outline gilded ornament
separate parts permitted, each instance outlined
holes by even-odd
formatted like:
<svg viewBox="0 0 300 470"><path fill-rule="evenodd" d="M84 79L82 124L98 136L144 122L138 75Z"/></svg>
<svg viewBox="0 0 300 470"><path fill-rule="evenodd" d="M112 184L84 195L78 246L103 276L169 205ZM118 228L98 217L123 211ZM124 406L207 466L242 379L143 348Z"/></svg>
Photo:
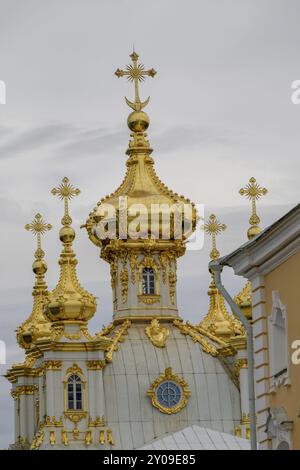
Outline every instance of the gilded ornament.
<svg viewBox="0 0 300 470"><path fill-rule="evenodd" d="M89 429L87 432L86 430L85 437L85 443L88 447L89 446L91 445L93 441L92 440L92 433Z"/></svg>
<svg viewBox="0 0 300 470"><path fill-rule="evenodd" d="M137 261L138 257L136 253L132 252L129 255L129 259L131 274L131 283L134 284L135 284L136 279L136 275Z"/></svg>
<svg viewBox="0 0 300 470"><path fill-rule="evenodd" d="M164 373L159 376L153 383L147 393L147 395L151 398L152 404L156 408L163 413L169 414L173 414L177 413L183 409L186 405L191 394L188 384L183 378L173 373L172 367L166 368ZM159 385L166 381L171 381L175 383L181 390L181 397L179 402L175 405L171 407L166 407L158 401L156 392Z"/></svg>
<svg viewBox="0 0 300 470"><path fill-rule="evenodd" d="M80 374L78 375L83 376L83 372L81 368L75 363L73 363L73 365L66 370L66 376L76 374Z"/></svg>
<svg viewBox="0 0 300 470"><path fill-rule="evenodd" d="M45 308L45 316L52 322L71 320L80 322L89 320L94 315L96 308L96 300L94 296L82 288L78 280L76 270L77 260L72 245L75 238L75 231L71 226L72 220L69 213L69 200L81 192L72 186L69 182L68 178L64 178L60 186L52 190L52 194L57 196L64 201L64 215L61 222L63 226L60 231L59 236L63 246L59 261L60 267L60 277L57 285L53 291L49 293Z"/></svg>
<svg viewBox="0 0 300 470"><path fill-rule="evenodd" d="M112 434L112 432L109 428L107 431L107 440L108 444L110 444L112 446L116 445L115 444Z"/></svg>
<svg viewBox="0 0 300 470"><path fill-rule="evenodd" d="M238 378L240 374L240 370L248 367L248 363L247 358L243 358L236 360L234 364L234 376Z"/></svg>
<svg viewBox="0 0 300 470"><path fill-rule="evenodd" d="M123 267L120 273L120 277L122 294L122 302L126 304L128 292L128 271L125 265Z"/></svg>
<svg viewBox="0 0 300 470"><path fill-rule="evenodd" d="M31 395L35 394L38 390L38 386L36 385L20 385L22 386L17 386L11 393L12 397L15 399L16 399L21 395Z"/></svg>
<svg viewBox="0 0 300 470"><path fill-rule="evenodd" d="M36 425L38 428L40 421L40 403L38 397L35 401L35 411L36 421Z"/></svg>
<svg viewBox="0 0 300 470"><path fill-rule="evenodd" d="M118 259L115 255L112 260L108 261L110 262L111 282L112 289L115 289L117 284L118 274Z"/></svg>
<svg viewBox="0 0 300 470"><path fill-rule="evenodd" d="M151 305L160 301L160 295L152 294L140 294L139 293L138 298L139 301L145 303L143 304Z"/></svg>
<svg viewBox="0 0 300 470"><path fill-rule="evenodd" d="M45 274L47 271L47 265L44 259L44 252L41 246L41 236L51 229L51 225L45 222L40 214L36 214L35 218L31 223L26 225L25 229L32 232L37 241L37 245L35 253L35 260L32 266L36 279L32 294L34 299L32 311L29 317L17 330L17 340L20 346L25 349L30 349L38 342L47 341L50 337L51 330L50 328L50 324L44 315L44 306L47 296L47 286L45 282Z"/></svg>
<svg viewBox="0 0 300 470"><path fill-rule="evenodd" d="M250 281L247 281L244 287L234 298L235 303L236 303L242 312L249 321L253 320L252 319L252 289Z"/></svg>
<svg viewBox="0 0 300 470"><path fill-rule="evenodd" d="M76 425L80 421L84 418L85 418L87 414L86 411L83 411L75 410L73 411L65 411L64 413L66 417Z"/></svg>
<svg viewBox="0 0 300 470"><path fill-rule="evenodd" d="M62 365L62 361L56 360L46 360L48 361L44 361L44 364L43 362L42 367L46 370L53 370L57 371L61 370Z"/></svg>
<svg viewBox="0 0 300 470"><path fill-rule="evenodd" d="M40 447L44 440L45 436L43 425L41 425L38 431L35 435L32 441L30 448L30 450L36 450Z"/></svg>
<svg viewBox="0 0 300 470"><path fill-rule="evenodd" d="M210 299L210 303L209 310L203 320L199 323L199 327L217 337L226 340L226 341L235 336L246 334L243 326L239 320L227 311L224 299L216 287L215 282L214 274L211 272L211 281L208 292ZM220 223L215 215L211 214L208 220L204 225L204 229L211 237L212 247L210 253L210 258L214 260L218 259L220 255L216 242L216 237L228 227L224 224ZM222 355L224 355L225 351L223 347Z"/></svg>
<svg viewBox="0 0 300 470"><path fill-rule="evenodd" d="M99 442L102 446L103 445L105 444L105 432L104 430L100 430L99 437Z"/></svg>
<svg viewBox="0 0 300 470"><path fill-rule="evenodd" d="M217 348L211 343L207 341L199 331L197 331L196 327L193 326L187 323L186 324L184 323L180 320L174 320L173 324L180 330L182 334L190 336L194 342L198 342L202 347L203 351L213 356L217 356L219 354Z"/></svg>
<svg viewBox="0 0 300 470"><path fill-rule="evenodd" d="M113 354L118 348L118 343L123 341L124 340L124 336L128 333L128 330L131 324L131 321L127 320L125 320L122 324L121 326L116 332L113 338L113 340L107 351L105 355L106 362L110 363L110 361L111 363L113 358Z"/></svg>
<svg viewBox="0 0 300 470"><path fill-rule="evenodd" d="M175 295L176 287L177 277L175 273L172 269L169 269L169 291L171 304L174 305L175 301Z"/></svg>
<svg viewBox="0 0 300 470"><path fill-rule="evenodd" d="M156 72L153 68L146 71L144 65L138 63L139 56L134 50L130 56L132 61L132 65L127 65L125 70L117 69L115 74L118 78L126 76L129 81L134 83L135 96L134 103L125 98L126 102L140 117L139 119L144 119L142 116L145 114L140 111L148 104L150 97L145 101L141 102L139 95L139 82L144 81L146 76L155 77ZM129 126L133 131L141 131L140 126L137 125L133 127ZM145 130L144 125L141 129Z"/></svg>
<svg viewBox="0 0 300 470"><path fill-rule="evenodd" d="M214 214L211 214L207 223L204 224L204 229L210 236L211 234L212 244L212 249L210 253L210 257L213 261L219 258L220 254L216 247L216 236L227 228L226 224L221 224L218 220Z"/></svg>
<svg viewBox="0 0 300 470"><path fill-rule="evenodd" d="M139 281L139 291L138 300L146 304L151 304L156 303L160 301L159 286L159 265L151 254L146 254L142 260L138 265ZM155 294L143 294L142 280L144 268L149 268L153 269L155 277ZM151 244L147 245L150 246Z"/></svg>
<svg viewBox="0 0 300 470"><path fill-rule="evenodd" d="M79 331L75 333L66 333L64 330L63 336L67 339L71 341L76 341L80 339L81 337L81 331Z"/></svg>
<svg viewBox="0 0 300 470"><path fill-rule="evenodd" d="M90 370L101 370L105 367L106 363L106 361L104 360L90 360L86 361L87 365L87 369Z"/></svg>
<svg viewBox="0 0 300 470"><path fill-rule="evenodd" d="M57 420L55 416L52 417L48 416L46 416L44 421L44 425L47 427L62 427L63 425L63 418L62 416L58 419Z"/></svg>
<svg viewBox="0 0 300 470"><path fill-rule="evenodd" d="M102 198L90 214L85 225L90 239L95 245L101 248L101 257L111 263L113 253L117 253L119 246L116 242L120 241L131 250L137 251L139 244L142 251L158 249L164 251L169 247L177 251L177 256L181 256L185 251L184 242L196 228L197 216L195 205L186 198L170 190L159 178L154 169L154 159L150 156L152 149L145 133L149 125L149 117L142 110L149 100L140 102L138 86L140 81L148 74L153 77L154 71L150 69L146 71L138 62L138 55L134 52L131 57L133 64L124 70L117 69L116 73L117 77L126 76L135 83L135 102L125 101L134 111L129 115L127 123L132 132L128 148L126 153L129 157L126 163L127 169L125 177L118 189L109 195ZM122 216L124 211L120 204L120 198L127 198L131 205L138 204L143 204L147 209L150 221L151 208L154 203L158 205L159 216L162 214L162 204L168 207L168 212L173 215L172 210L179 205L182 211L185 203L191 206L191 215L187 221L191 229L188 234L184 233L182 239L176 239L174 228L170 219L166 223L163 216L159 218L157 231L159 240L151 240L152 229L150 222L147 233L149 239L141 238L137 239L129 237L125 240L123 236L124 228L127 236L129 223L134 218L130 214L130 205L126 206L125 221ZM115 208L117 225L116 230L116 240L103 239L97 235L97 227L104 217L102 207L106 202ZM170 231L169 241L165 238L166 228Z"/></svg>
<svg viewBox="0 0 300 470"><path fill-rule="evenodd" d="M114 323L112 322L108 325L103 327L101 331L95 334L95 339L100 338L109 334L115 327Z"/></svg>
<svg viewBox="0 0 300 470"><path fill-rule="evenodd" d="M91 416L89 416L88 427L104 427L105 425L105 420L104 416L100 417L98 416L94 421Z"/></svg>
<svg viewBox="0 0 300 470"><path fill-rule="evenodd" d="M168 338L170 333L169 329L165 327L161 327L158 319L153 319L150 325L145 328L145 331L152 344L157 347L165 347L167 339Z"/></svg>
<svg viewBox="0 0 300 470"><path fill-rule="evenodd" d="M167 257L166 253L161 253L159 256L159 258L162 270L162 278L163 284L166 284L167 278Z"/></svg>

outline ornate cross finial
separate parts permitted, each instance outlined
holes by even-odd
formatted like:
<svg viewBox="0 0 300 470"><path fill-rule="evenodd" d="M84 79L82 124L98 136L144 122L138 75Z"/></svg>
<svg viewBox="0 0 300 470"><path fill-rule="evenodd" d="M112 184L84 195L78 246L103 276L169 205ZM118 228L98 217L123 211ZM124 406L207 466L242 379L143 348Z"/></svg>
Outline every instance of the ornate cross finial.
<svg viewBox="0 0 300 470"><path fill-rule="evenodd" d="M204 231L210 235L211 235L212 243L212 249L210 253L210 258L214 260L218 259L220 255L219 251L217 250L216 243L216 236L226 229L228 227L224 224L221 224L213 213L209 217L208 221L204 225Z"/></svg>
<svg viewBox="0 0 300 470"><path fill-rule="evenodd" d="M62 225L67 226L71 225L72 221L72 219L69 214L69 207L68 203L73 197L78 195L80 194L80 190L76 188L73 187L70 183L68 178L64 177L61 184L56 188L53 188L51 192L54 196L58 196L61 200L64 200L64 215L61 221Z"/></svg>
<svg viewBox="0 0 300 470"><path fill-rule="evenodd" d="M251 239L263 230L257 225L260 223L260 219L256 211L256 201L264 195L268 193L267 189L262 187L257 183L255 178L251 177L248 183L245 187L240 189L239 192L242 196L246 196L251 202L252 208L252 213L249 219L249 222L251 226L248 231L248 238Z"/></svg>
<svg viewBox="0 0 300 470"><path fill-rule="evenodd" d="M144 81L146 76L155 77L156 71L152 68L146 71L143 64L138 63L139 56L134 50L130 56L132 61L132 65L126 65L126 69L122 70L118 68L115 73L116 76L119 77L127 76L128 81L134 82L135 92L135 98L134 102L129 101L125 96L126 103L135 111L141 111L149 102L150 96L145 102L141 102L139 95L139 82Z"/></svg>
<svg viewBox="0 0 300 470"><path fill-rule="evenodd" d="M53 225L45 223L44 221L41 215L42 214L37 213L33 221L30 223L25 225L25 229L32 232L37 239L37 248L35 252L35 258L39 260L43 258L44 257L44 253L41 246L41 236L51 229Z"/></svg>

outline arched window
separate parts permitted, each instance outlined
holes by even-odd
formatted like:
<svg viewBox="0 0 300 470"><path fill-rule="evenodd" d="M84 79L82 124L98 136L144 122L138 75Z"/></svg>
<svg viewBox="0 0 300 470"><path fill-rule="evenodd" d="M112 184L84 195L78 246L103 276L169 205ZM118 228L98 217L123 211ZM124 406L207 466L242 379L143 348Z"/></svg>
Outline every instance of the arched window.
<svg viewBox="0 0 300 470"><path fill-rule="evenodd" d="M153 269L151 268L144 268L142 274L142 293L146 295L153 294L155 294L155 274Z"/></svg>
<svg viewBox="0 0 300 470"><path fill-rule="evenodd" d="M81 378L77 375L71 375L68 379L67 385L68 401L68 409L71 410L82 410L83 408L83 400L82 383Z"/></svg>

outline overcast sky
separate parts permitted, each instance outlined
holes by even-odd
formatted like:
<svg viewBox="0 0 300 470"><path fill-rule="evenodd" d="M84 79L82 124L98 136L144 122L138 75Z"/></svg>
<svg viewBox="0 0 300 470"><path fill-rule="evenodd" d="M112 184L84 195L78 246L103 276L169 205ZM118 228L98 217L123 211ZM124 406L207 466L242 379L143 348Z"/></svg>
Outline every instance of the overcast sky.
<svg viewBox="0 0 300 470"><path fill-rule="evenodd" d="M38 211L55 227L45 237L44 246L49 267L47 279L50 288L54 287L58 277L57 261L60 247L57 237L63 205L48 192L66 175L83 193L72 202L71 209L77 234L75 246L79 261L79 276L83 285L99 297L98 310L90 329L95 330L111 320L112 308L108 265L99 258L97 250L79 227L99 199L117 188L125 172L125 152L129 136L126 120L129 112L123 97L133 98L133 87L112 73L128 63L133 44L146 68L154 67L158 72L154 79L149 79L141 86L141 99L152 96L147 111L151 120L149 135L159 176L170 188L205 206L207 216L213 210L229 228L219 241L219 248L223 255L246 241L250 204L239 196L238 190L253 175L270 192L258 206L263 226L270 224L299 201L299 131L300 107L291 103L291 82L300 78L299 59L300 30L299 25L300 3L296 0L158 0L150 2L143 0L0 0L0 79L5 81L7 89L6 105L0 105L0 120L1 316L0 338L7 342L7 365L23 359L23 353L16 345L14 329L31 313L33 275L31 269L34 248L32 236L23 229ZM203 250L186 254L178 263L178 301L183 318L198 322L208 309L207 291L209 282L207 267L209 247L207 242ZM10 386L4 378L0 378L0 448L13 442L13 401L9 394ZM234 294L244 282L228 273L225 278L228 287ZM0 366L0 373L5 374L7 366Z"/></svg>

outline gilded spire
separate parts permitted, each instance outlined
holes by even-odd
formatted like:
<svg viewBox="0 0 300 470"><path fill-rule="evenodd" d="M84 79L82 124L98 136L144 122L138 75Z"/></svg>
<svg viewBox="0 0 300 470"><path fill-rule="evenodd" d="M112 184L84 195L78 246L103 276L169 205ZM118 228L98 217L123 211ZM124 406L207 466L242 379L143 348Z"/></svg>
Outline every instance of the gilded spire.
<svg viewBox="0 0 300 470"><path fill-rule="evenodd" d="M131 55L132 64L126 66L124 70L117 69L115 73L117 77L127 77L128 81L134 83L134 101L132 102L125 98L127 103L133 110L128 117L127 124L131 131L129 145L126 152L129 157L126 163L127 169L124 179L120 186L113 192L100 200L89 216L85 226L90 239L95 245L100 247L107 246L107 241L98 236L97 227L104 217L102 208L106 203L114 207L116 221L124 220L120 213L128 213L130 207L140 203L146 208L150 218L154 206L160 207L167 206L173 210L175 205L182 207L182 213L184 205L191 206L191 216L187 216L191 232L196 229L197 217L195 205L188 199L169 189L159 178L154 169L154 160L151 155L152 149L147 138L146 131L149 125L149 117L143 110L150 100L141 101L139 93L139 85L147 76L152 77L157 73L153 68L146 70L144 66L138 62L138 55L134 50ZM122 211L120 207L120 197L126 202L127 209ZM116 238L120 238L119 223L116 224ZM162 232L161 221L158 233ZM149 237L151 237L151 231L149 226ZM170 232L172 233L172 226Z"/></svg>
<svg viewBox="0 0 300 470"><path fill-rule="evenodd" d="M230 315L226 308L224 299L216 287L213 273L211 273L211 281L208 292L210 299L210 305L209 310L203 320L199 323L199 327L220 338L224 339L228 339L236 335L243 334L243 328L239 321ZM215 260L219 258L220 254L217 248L216 241L216 237L228 227L224 224L220 223L215 215L211 214L208 220L204 225L204 229L211 237L212 248L210 254L210 258Z"/></svg>
<svg viewBox="0 0 300 470"><path fill-rule="evenodd" d="M125 70L117 69L115 74L118 78L126 76L129 82L134 83L134 89L135 95L134 102L129 101L125 96L126 103L135 111L139 112L149 103L150 97L142 103L139 96L139 83L145 80L146 76L154 77L157 72L152 68L146 71L143 64L138 63L139 55L133 50L132 54L129 55L132 61L132 65L126 65Z"/></svg>
<svg viewBox="0 0 300 470"><path fill-rule="evenodd" d="M50 336L50 324L45 317L43 311L47 293L47 286L44 277L47 270L47 265L44 259L44 251L42 250L41 237L53 227L44 221L40 214L36 214L34 220L30 223L25 225L25 229L32 232L36 239L35 261L32 266L36 279L32 294L34 299L32 312L30 316L17 330L17 340L21 347L28 349L41 340L47 340Z"/></svg>
<svg viewBox="0 0 300 470"><path fill-rule="evenodd" d="M250 226L247 233L249 241L250 240L260 233L263 230L259 227L260 219L257 214L256 207L256 201L260 198L268 193L267 189L259 185L254 177L251 177L247 185L239 190L239 194L248 198L251 202L252 209L252 213L249 220Z"/></svg>
<svg viewBox="0 0 300 470"><path fill-rule="evenodd" d="M94 296L82 288L78 280L76 270L77 260L72 245L75 238L75 232L71 225L72 219L69 213L69 201L75 196L80 195L80 190L73 187L67 178L63 178L62 183L51 191L54 196L58 196L64 203L64 214L61 222L63 226L60 230L59 237L63 245L63 248L61 253L59 262L60 266L60 278L56 287L48 296L48 300L46 312L47 317L52 321L87 321L94 315L96 308L96 300Z"/></svg>

